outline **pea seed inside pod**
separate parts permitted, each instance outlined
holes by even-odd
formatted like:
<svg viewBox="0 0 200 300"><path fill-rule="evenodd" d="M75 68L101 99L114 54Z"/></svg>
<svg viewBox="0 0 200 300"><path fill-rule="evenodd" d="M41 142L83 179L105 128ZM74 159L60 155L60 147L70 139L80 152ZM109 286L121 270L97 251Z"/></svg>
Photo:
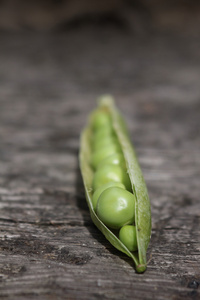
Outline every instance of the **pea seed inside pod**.
<svg viewBox="0 0 200 300"><path fill-rule="evenodd" d="M115 144L110 144L108 145L102 149L97 150L94 152L93 153L91 157L91 164L94 169L96 169L103 159L104 159L110 155L119 152L121 152L121 149L119 145Z"/></svg>
<svg viewBox="0 0 200 300"><path fill-rule="evenodd" d="M102 110L102 111L95 112L92 116L91 119L92 127L94 131L95 131L102 127L103 126L111 126L111 121L110 114L106 111Z"/></svg>
<svg viewBox="0 0 200 300"><path fill-rule="evenodd" d="M126 166L123 154L121 153L115 153L111 155L110 155L101 161L100 165L97 168L97 170L103 166L103 165L107 165L109 164L114 165L118 165L124 168L125 170L126 168Z"/></svg>
<svg viewBox="0 0 200 300"><path fill-rule="evenodd" d="M94 140L96 141L93 140L92 147L92 148L94 151L105 147L111 144L119 144L119 143L116 137L112 135L108 135L106 136L102 139L103 138L99 139Z"/></svg>
<svg viewBox="0 0 200 300"><path fill-rule="evenodd" d="M136 227L133 225L126 225L122 227L119 232L119 238L124 245L130 250L128 251L137 251L138 247L137 246L137 240Z"/></svg>
<svg viewBox="0 0 200 300"><path fill-rule="evenodd" d="M132 192L132 189L130 180L128 175L125 170L121 167L117 165L113 165L109 164L110 165L102 165L102 167L97 170L94 174L93 178L93 182L92 186L94 191L101 186L109 181L120 182L125 186L128 191Z"/></svg>
<svg viewBox="0 0 200 300"><path fill-rule="evenodd" d="M107 226L113 229L119 229L123 226L125 225L132 224L135 222L135 196L131 193L121 188L117 187L110 187L101 193L97 203L97 214L100 220Z"/></svg>
<svg viewBox="0 0 200 300"><path fill-rule="evenodd" d="M111 182L113 181L109 182L103 185L97 189L96 190L93 195L92 198L93 207L96 212L96 210L97 202L99 197L103 191L110 187L119 187L123 189L125 189L125 187L122 183L118 182Z"/></svg>
<svg viewBox="0 0 200 300"><path fill-rule="evenodd" d="M94 132L92 139L92 141L93 145L94 145L99 142L104 140L105 139L112 138L110 139L115 138L116 138L115 132L114 132L112 127L103 126L103 127L98 130L99 131Z"/></svg>

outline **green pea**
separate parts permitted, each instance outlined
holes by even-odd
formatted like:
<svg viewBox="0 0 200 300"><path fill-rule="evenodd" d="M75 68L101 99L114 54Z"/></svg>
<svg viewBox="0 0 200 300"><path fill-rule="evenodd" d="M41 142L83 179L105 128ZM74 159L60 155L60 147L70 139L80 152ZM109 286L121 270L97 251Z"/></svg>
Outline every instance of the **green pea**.
<svg viewBox="0 0 200 300"><path fill-rule="evenodd" d="M98 200L97 205L97 214L101 221L107 226L113 229L118 229L125 225L129 224L133 224L135 221L135 196L131 193L126 190L123 189L118 187L110 187L102 192Z"/></svg>
<svg viewBox="0 0 200 300"><path fill-rule="evenodd" d="M95 112L92 117L91 120L93 130L95 131L102 127L103 126L111 126L111 119L110 114L106 111L102 110L102 111Z"/></svg>
<svg viewBox="0 0 200 300"><path fill-rule="evenodd" d="M106 183L110 181L121 182L125 186L128 191L132 191L131 184L129 177L125 170L121 167L117 165L113 165L109 164L111 165L105 165L103 166L98 170L94 173L93 182L92 184L93 188L94 191L101 186Z"/></svg>
<svg viewBox="0 0 200 300"><path fill-rule="evenodd" d="M93 134L93 138L92 139L93 145L99 142L99 141L103 141L105 139L112 138L116 138L116 136L112 128L113 127L109 127L105 126L101 128L98 131Z"/></svg>
<svg viewBox="0 0 200 300"><path fill-rule="evenodd" d="M115 153L111 155L102 160L98 167L97 166L97 170L103 166L106 165L110 164L113 165L118 165L124 168L125 170L126 166L123 154L121 153Z"/></svg>
<svg viewBox="0 0 200 300"><path fill-rule="evenodd" d="M124 245L130 250L128 251L137 251L138 247L137 246L137 242L136 227L133 225L126 225L122 227L119 232L119 238Z"/></svg>
<svg viewBox="0 0 200 300"><path fill-rule="evenodd" d="M115 144L110 144L106 146L102 149L99 149L94 152L93 153L91 157L91 164L94 169L98 168L97 167L101 162L104 159L110 155L121 151L121 149L119 145Z"/></svg>
<svg viewBox="0 0 200 300"><path fill-rule="evenodd" d="M111 181L103 185L97 189L95 191L92 197L92 201L94 210L96 211L97 202L99 197L104 190L110 187L119 187L125 189L125 187L122 183L118 182L115 182Z"/></svg>
<svg viewBox="0 0 200 300"><path fill-rule="evenodd" d="M106 147L107 145L114 144L118 144L119 146L119 143L116 137L111 135L107 135L105 138L101 139L96 139L94 142L94 139L92 145L93 151L97 151L95 150Z"/></svg>

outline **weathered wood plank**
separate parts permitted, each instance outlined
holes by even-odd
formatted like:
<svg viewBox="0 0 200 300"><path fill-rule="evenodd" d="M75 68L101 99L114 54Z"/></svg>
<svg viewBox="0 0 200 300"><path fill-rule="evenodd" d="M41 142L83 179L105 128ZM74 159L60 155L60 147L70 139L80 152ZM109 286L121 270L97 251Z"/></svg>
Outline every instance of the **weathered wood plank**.
<svg viewBox="0 0 200 300"><path fill-rule="evenodd" d="M110 28L107 32L98 28L98 35L91 29L70 32L66 35L2 35L0 47L1 82L0 97L0 133L1 137L0 158L0 297L5 299L164 299L199 299L200 270L199 266L200 250L199 224L200 218L199 196L200 158L199 154L200 140L199 130L200 124L200 90L199 86L200 70L199 41L191 37L155 35L139 37L120 33ZM150 261L147 271L141 275L136 274L129 258L115 250L92 224L86 204L78 166L79 135L88 113L95 105L94 98L104 92L111 92L116 96L117 104L125 114L147 184L152 205L152 238L148 253Z"/></svg>

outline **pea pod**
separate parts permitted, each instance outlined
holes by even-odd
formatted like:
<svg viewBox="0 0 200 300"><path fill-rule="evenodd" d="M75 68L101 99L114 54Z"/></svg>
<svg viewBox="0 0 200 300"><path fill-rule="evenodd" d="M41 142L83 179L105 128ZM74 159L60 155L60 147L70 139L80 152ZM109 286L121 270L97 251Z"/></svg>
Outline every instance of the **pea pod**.
<svg viewBox="0 0 200 300"><path fill-rule="evenodd" d="M146 186L133 146L131 143L125 123L121 115L115 105L113 98L110 96L103 96L100 100L98 108L90 115L88 124L81 134L80 151L79 155L80 167L84 185L87 203L90 211L91 217L94 223L114 247L121 251L133 259L137 272L141 273L145 271L147 266L146 255L147 248L150 240L151 230L151 214L150 203ZM94 126L93 126L95 118L98 112L106 112L109 118L111 126L121 148L121 152L124 157L127 173L130 179L132 192L135 197L135 225L136 231L137 251L130 251L122 242L114 231L106 226L98 216L94 210L92 202L92 196L94 192L93 187L93 180L95 172L90 161L93 153L92 142L94 135Z"/></svg>

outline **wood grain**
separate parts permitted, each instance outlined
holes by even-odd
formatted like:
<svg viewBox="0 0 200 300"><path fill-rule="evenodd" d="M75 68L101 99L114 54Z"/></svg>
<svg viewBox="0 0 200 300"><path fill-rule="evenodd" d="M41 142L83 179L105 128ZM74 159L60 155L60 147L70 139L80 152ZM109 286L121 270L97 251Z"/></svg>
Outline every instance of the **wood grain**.
<svg viewBox="0 0 200 300"><path fill-rule="evenodd" d="M199 40L192 36L180 35L179 36L155 33L150 36L138 36L109 27L105 28L87 28L70 31L66 34L53 34L49 35L37 34L1 34L0 53L0 64L1 68L0 111L0 229L0 299L7 299L154 299L165 300L200 299L200 244L199 227L200 217L199 194L200 157L199 153L200 143L200 90L199 85L200 71ZM92 223L86 203L78 165L79 136L88 114L96 105L95 100L100 94L109 92L113 94L128 123L131 134L147 184L152 206L152 238L148 251L149 265L147 271L141 275L136 274L131 261L123 254L114 249L105 239Z"/></svg>

